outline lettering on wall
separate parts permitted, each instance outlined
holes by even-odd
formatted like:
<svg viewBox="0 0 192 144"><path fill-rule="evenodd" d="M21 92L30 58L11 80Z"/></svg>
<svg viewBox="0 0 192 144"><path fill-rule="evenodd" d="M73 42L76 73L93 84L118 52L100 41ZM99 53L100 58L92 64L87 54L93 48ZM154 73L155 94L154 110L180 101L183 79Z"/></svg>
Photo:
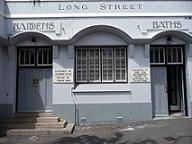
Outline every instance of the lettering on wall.
<svg viewBox="0 0 192 144"><path fill-rule="evenodd" d="M14 34L15 33L25 31L34 31L47 32L51 33L50 32L57 34L55 35L66 35L66 30L64 24L62 22L58 23L50 22L13 22L12 30Z"/></svg>
<svg viewBox="0 0 192 144"><path fill-rule="evenodd" d="M27 23L21 22L22 23L17 22L15 23L13 23L13 31L34 31L32 30L41 31L53 31L55 30L55 26L53 22L25 22Z"/></svg>
<svg viewBox="0 0 192 144"><path fill-rule="evenodd" d="M181 22L179 21L153 21L152 25L153 29L181 29L183 26Z"/></svg>
<svg viewBox="0 0 192 144"><path fill-rule="evenodd" d="M97 3L94 5L94 9L101 12L113 10L130 11L141 10L142 8L142 4L138 3ZM82 11L87 12L89 9L89 11L93 10L93 6L91 5L85 4L87 3L80 3L76 4L59 4L58 6L58 10L61 11L66 11L64 12L69 11L67 12L72 11L70 12L79 11L79 12Z"/></svg>
<svg viewBox="0 0 192 144"><path fill-rule="evenodd" d="M171 30L175 30L184 31L187 32L188 30L190 34L190 30L189 27L190 23L185 21L179 20L153 20L154 21L144 23L144 25L142 24L137 24L137 28L143 35L147 35L149 31L150 32L156 31Z"/></svg>

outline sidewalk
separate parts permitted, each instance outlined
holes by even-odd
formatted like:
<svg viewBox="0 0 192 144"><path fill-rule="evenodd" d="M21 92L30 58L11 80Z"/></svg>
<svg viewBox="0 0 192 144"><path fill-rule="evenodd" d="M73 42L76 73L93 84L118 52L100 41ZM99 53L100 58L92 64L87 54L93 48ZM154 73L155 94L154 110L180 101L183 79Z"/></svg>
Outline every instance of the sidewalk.
<svg viewBox="0 0 192 144"><path fill-rule="evenodd" d="M17 137L0 137L0 143L9 144L192 144L192 119L182 118L178 119L171 119L157 120L141 122L128 122L109 124L97 124L85 126L76 126L74 133L71 135L61 135L39 136Z"/></svg>

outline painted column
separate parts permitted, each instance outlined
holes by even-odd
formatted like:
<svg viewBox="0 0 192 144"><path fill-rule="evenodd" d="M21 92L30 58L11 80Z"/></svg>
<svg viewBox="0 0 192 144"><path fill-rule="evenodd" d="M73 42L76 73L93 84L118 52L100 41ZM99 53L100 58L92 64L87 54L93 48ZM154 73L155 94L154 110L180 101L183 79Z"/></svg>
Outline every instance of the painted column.
<svg viewBox="0 0 192 144"><path fill-rule="evenodd" d="M192 44L189 44L188 48L187 63L186 73L187 89L187 96L188 112L188 116L191 117L192 117L192 68L191 70L192 64Z"/></svg>

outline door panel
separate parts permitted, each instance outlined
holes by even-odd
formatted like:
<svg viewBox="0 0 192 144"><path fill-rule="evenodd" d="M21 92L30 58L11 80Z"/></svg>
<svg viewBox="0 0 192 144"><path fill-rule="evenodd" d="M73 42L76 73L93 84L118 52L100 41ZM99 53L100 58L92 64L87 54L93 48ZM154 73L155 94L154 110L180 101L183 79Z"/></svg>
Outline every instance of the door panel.
<svg viewBox="0 0 192 144"><path fill-rule="evenodd" d="M153 116L168 116L168 106L167 89L167 85L166 68L164 67L151 67L151 77L152 83L151 81L152 95L152 102L153 112Z"/></svg>
<svg viewBox="0 0 192 144"><path fill-rule="evenodd" d="M39 84L39 88L38 86L39 91L38 92L40 98L41 96L41 101L43 102L43 106L46 110L50 110L51 109L52 99L52 69L38 69L38 74Z"/></svg>
<svg viewBox="0 0 192 144"><path fill-rule="evenodd" d="M23 69L19 69L18 73L19 78L18 79L18 112L22 112L43 111L50 110L50 108L52 101L52 69L29 69L25 68Z"/></svg>
<svg viewBox="0 0 192 144"><path fill-rule="evenodd" d="M34 109L35 105L35 103L33 103L33 102L35 98L35 90L33 86L33 83L32 82L35 75L35 70L33 69L19 69L18 74L19 77L18 82L18 110L19 112L30 111Z"/></svg>

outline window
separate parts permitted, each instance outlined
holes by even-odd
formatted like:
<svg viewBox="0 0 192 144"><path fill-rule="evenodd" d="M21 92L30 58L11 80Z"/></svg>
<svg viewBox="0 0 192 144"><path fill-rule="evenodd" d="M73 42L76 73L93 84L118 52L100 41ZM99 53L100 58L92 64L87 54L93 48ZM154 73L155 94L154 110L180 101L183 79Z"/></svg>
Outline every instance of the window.
<svg viewBox="0 0 192 144"><path fill-rule="evenodd" d="M20 49L19 54L19 66L34 66L35 64L35 53L34 49Z"/></svg>
<svg viewBox="0 0 192 144"><path fill-rule="evenodd" d="M77 47L76 50L76 82L79 83L85 83L106 82L127 82L127 65L126 60L127 62L126 54L127 56L126 47L89 47L85 48Z"/></svg>
<svg viewBox="0 0 192 144"><path fill-rule="evenodd" d="M154 47L150 49L150 60L151 64L165 64L165 51L164 47Z"/></svg>
<svg viewBox="0 0 192 144"><path fill-rule="evenodd" d="M46 48L40 48L39 50L38 48L37 55L37 61L38 59L37 65L40 66L51 66L52 64L52 49L50 48L44 49Z"/></svg>
<svg viewBox="0 0 192 144"><path fill-rule="evenodd" d="M183 51L182 47L172 46L166 46L162 47L151 47L150 52L150 62L153 66L153 64L157 65L164 64L183 64Z"/></svg>
<svg viewBox="0 0 192 144"><path fill-rule="evenodd" d="M170 64L182 64L183 62L183 54L182 47L168 47L167 50L167 63Z"/></svg>
<svg viewBox="0 0 192 144"><path fill-rule="evenodd" d="M45 66L52 66L52 48L34 48L30 47L32 48L19 48L18 57L18 65L21 67L31 67L42 66L40 67Z"/></svg>

